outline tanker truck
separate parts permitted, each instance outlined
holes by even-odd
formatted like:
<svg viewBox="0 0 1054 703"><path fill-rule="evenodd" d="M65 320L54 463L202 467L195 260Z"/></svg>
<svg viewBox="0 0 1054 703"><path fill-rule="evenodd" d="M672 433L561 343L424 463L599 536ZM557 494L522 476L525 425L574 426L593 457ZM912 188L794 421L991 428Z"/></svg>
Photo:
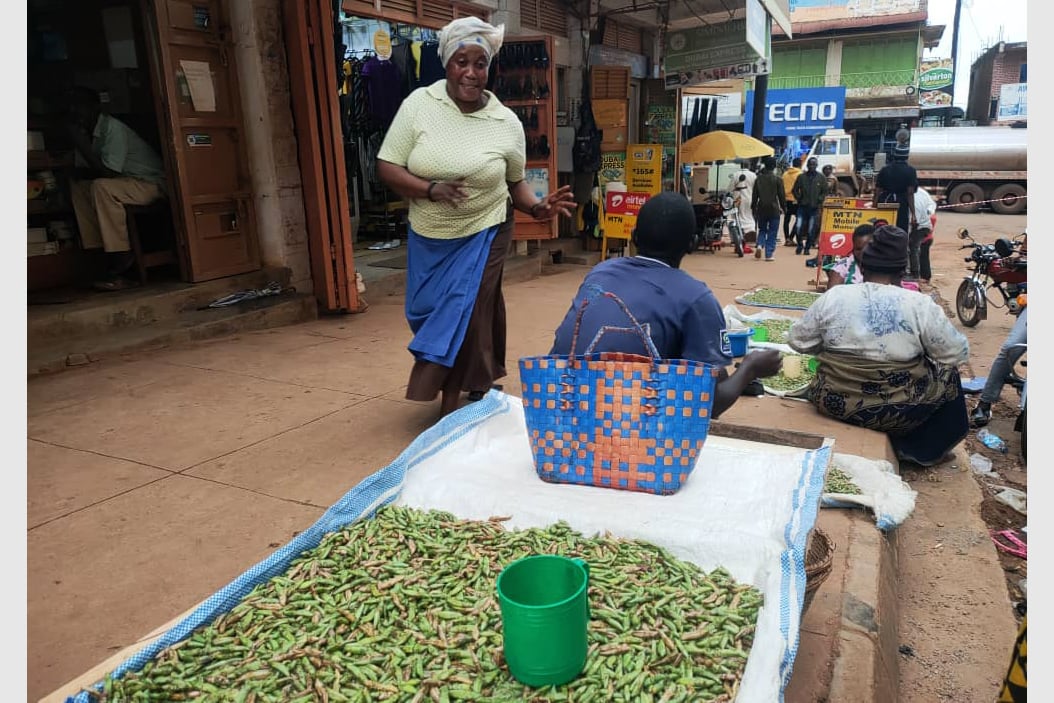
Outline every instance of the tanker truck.
<svg viewBox="0 0 1054 703"><path fill-rule="evenodd" d="M1017 214L1025 212L1027 207L1027 129L987 125L983 127L927 127L910 129L910 164L916 169L920 184L941 204L956 212L973 213L981 209L983 201L988 201L993 211L1000 214ZM840 194L846 197L872 194L876 173L886 164L887 156L883 150L874 154L873 166L858 167L855 139L852 133L838 129L829 130L816 138L806 158L816 156L820 169L827 163L834 165Z"/></svg>

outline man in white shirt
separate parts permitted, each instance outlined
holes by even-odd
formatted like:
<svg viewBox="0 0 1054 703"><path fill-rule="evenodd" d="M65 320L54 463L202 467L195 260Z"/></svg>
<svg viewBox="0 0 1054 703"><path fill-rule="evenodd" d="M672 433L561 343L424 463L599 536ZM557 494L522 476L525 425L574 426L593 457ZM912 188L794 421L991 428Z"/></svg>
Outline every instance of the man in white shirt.
<svg viewBox="0 0 1054 703"><path fill-rule="evenodd" d="M119 120L102 112L96 91L79 87L72 90L69 97L69 131L75 147L79 178L71 182L71 194L83 248L88 249L104 248L110 260L107 278L95 284L99 290L120 290L134 284L122 277L135 263L130 247L125 210L125 205L145 205L165 197L165 179L162 161L156 151L129 127Z"/></svg>
<svg viewBox="0 0 1054 703"><path fill-rule="evenodd" d="M920 279L928 285L931 277L931 271L929 257L929 246L923 245L927 240L932 241L933 221L937 207L936 203L924 188L919 187L914 193L914 217L909 238L909 260L908 277L912 279Z"/></svg>

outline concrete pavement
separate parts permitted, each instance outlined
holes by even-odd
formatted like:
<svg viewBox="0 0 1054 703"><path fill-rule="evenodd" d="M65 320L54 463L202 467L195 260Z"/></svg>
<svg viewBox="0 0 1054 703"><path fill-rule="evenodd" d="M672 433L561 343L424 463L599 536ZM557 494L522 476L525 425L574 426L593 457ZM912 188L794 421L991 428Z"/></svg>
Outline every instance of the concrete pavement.
<svg viewBox="0 0 1054 703"><path fill-rule="evenodd" d="M366 291L371 307L365 314L331 318L123 358L32 380L28 386L28 473L29 699L35 701L199 602L286 541L364 477L391 461L438 416L438 404L413 403L402 398L411 361L400 296L373 297ZM820 522L839 546L835 569L807 613L789 701L821 700L836 689L853 696L839 700L890 700L871 697L874 681L896 682L896 660L882 628L895 622L891 546L860 512L822 511ZM547 352L555 329L587 269L583 267L547 267L541 277L505 286L509 323L507 391L518 394L517 358ZM758 284L801 289L814 272L781 246L775 263L736 257L728 251L689 256L684 267L710 284L723 304ZM803 402L743 398L723 419L742 424L762 424L837 437L837 451L888 457L885 436L824 420ZM845 608L847 592L871 614L862 626ZM839 647L856 651L853 662L839 662ZM865 574L855 564L870 564Z"/></svg>

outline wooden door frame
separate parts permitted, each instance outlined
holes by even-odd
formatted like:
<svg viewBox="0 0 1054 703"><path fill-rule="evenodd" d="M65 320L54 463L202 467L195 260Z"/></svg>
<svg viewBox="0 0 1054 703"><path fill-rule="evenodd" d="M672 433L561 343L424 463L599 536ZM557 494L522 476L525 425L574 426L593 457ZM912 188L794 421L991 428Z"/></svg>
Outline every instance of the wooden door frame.
<svg viewBox="0 0 1054 703"><path fill-rule="evenodd" d="M335 48L333 33L333 10L328 0L283 0L282 8L290 83L290 92L297 142L314 292L322 309L328 312L360 312L366 309L358 294L351 238L350 205L337 91Z"/></svg>

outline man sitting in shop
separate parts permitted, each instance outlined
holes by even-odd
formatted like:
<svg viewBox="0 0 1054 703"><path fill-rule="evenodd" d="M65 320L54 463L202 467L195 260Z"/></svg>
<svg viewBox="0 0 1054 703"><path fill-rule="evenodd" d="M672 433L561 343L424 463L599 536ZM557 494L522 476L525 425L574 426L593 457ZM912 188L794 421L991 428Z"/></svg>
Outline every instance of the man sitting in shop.
<svg viewBox="0 0 1054 703"><path fill-rule="evenodd" d="M68 95L68 128L76 150L77 178L71 184L71 194L83 248L88 249L104 248L108 261L107 278L94 284L97 289L109 291L121 290L136 284L123 276L136 264L129 242L125 205L147 205L165 196L164 172L161 158L152 147L123 122L102 112L98 95L95 91L77 86Z"/></svg>
<svg viewBox="0 0 1054 703"><path fill-rule="evenodd" d="M711 364L720 369L711 417L716 418L734 403L753 380L778 374L781 363L779 352L771 349L753 352L745 357L735 372L729 376L725 368L733 362L722 308L707 285L678 268L683 258L688 253L695 224L694 209L682 194L665 192L649 199L640 210L632 241L637 251L637 256L615 258L600 263L587 274L555 336L551 354L569 355L576 316L586 300L590 303L582 317L577 354L596 339L594 351L648 354L646 347L633 331L625 314L613 300L595 296L600 291L614 292L648 333L662 358L688 359Z"/></svg>

